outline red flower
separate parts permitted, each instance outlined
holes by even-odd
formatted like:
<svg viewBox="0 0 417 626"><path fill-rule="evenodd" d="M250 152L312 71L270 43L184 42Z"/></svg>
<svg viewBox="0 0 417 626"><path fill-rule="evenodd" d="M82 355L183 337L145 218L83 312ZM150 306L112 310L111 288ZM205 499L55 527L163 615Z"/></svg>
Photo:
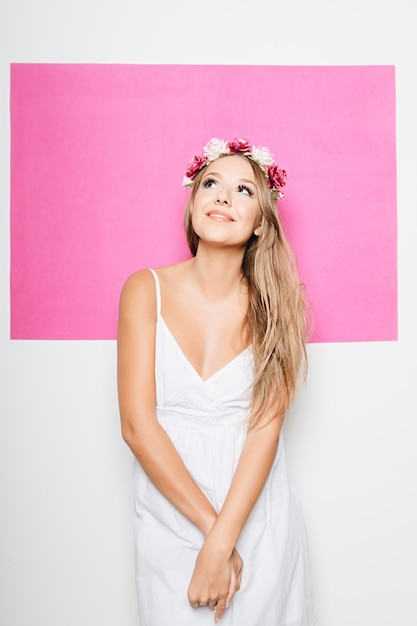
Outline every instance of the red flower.
<svg viewBox="0 0 417 626"><path fill-rule="evenodd" d="M252 147L248 140L241 138L235 138L227 144L231 152L234 153L250 152L250 151Z"/></svg>
<svg viewBox="0 0 417 626"><path fill-rule="evenodd" d="M206 164L205 158L203 156L199 155L200 156L195 156L192 161L188 164L186 174L186 178L187 176L190 180L194 179L197 174Z"/></svg>
<svg viewBox="0 0 417 626"><path fill-rule="evenodd" d="M268 167L268 172L269 184L272 189L277 189L285 186L286 182L286 171L282 169L279 169L276 165L272 165Z"/></svg>

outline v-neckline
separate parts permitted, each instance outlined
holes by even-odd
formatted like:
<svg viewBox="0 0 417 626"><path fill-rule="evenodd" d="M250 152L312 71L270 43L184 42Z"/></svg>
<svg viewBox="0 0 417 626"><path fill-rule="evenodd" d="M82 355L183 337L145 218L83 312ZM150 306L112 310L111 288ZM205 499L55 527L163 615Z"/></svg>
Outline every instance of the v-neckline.
<svg viewBox="0 0 417 626"><path fill-rule="evenodd" d="M250 351L250 347L245 348L239 353L224 365L213 373L209 377L205 378L202 377L186 355L179 343L172 332L161 314L159 314L158 321L161 321L165 328L173 343L176 347L178 351L182 356L183 359L191 370L204 385L229 367L241 358L248 352Z"/></svg>

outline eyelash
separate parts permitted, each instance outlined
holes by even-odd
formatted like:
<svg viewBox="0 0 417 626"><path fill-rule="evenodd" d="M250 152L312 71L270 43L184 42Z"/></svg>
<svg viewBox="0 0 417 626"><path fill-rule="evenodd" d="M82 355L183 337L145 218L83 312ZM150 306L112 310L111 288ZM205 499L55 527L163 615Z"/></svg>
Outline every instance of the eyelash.
<svg viewBox="0 0 417 626"><path fill-rule="evenodd" d="M239 192L244 191L246 191L248 196L250 196L250 197L254 195L254 193L247 185L243 184L240 184L238 188Z"/></svg>
<svg viewBox="0 0 417 626"><path fill-rule="evenodd" d="M202 184L204 188L208 188L211 184L218 182L213 178L206 178Z"/></svg>
<svg viewBox="0 0 417 626"><path fill-rule="evenodd" d="M249 197L253 197L254 193L248 186L244 184L240 184L238 187L238 191L240 192L245 191ZM208 178L204 180L202 184L204 188L209 188L212 184L216 184L218 182L213 178Z"/></svg>

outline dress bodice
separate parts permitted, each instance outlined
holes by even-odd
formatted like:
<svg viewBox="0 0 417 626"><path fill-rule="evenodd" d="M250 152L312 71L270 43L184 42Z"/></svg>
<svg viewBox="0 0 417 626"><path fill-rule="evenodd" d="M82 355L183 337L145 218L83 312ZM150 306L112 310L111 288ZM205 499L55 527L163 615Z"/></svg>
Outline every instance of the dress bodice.
<svg viewBox="0 0 417 626"><path fill-rule="evenodd" d="M236 423L247 419L250 402L253 375L252 354L249 348L244 350L206 380L202 379L185 355L166 323L161 314L161 299L158 275L153 271L155 279L157 296L156 353L155 371L157 395L157 406L158 416L176 412L177 419L190 417L195 424L200 420L215 423L220 419L224 422Z"/></svg>

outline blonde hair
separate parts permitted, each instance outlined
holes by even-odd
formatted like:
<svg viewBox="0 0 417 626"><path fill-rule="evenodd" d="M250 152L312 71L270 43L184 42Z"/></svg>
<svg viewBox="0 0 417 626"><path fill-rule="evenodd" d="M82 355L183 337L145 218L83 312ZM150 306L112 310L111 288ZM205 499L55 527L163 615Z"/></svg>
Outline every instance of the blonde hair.
<svg viewBox="0 0 417 626"><path fill-rule="evenodd" d="M253 170L257 186L261 215L259 236L253 235L247 243L242 265L242 274L248 289L247 329L252 348L254 363L254 375L249 428L253 428L265 419L269 421L275 416L284 416L297 390L299 379L305 380L307 368L306 343L308 338L308 325L303 285L300 284L295 256L286 238L279 215L264 173L252 159L246 157ZM195 257L199 239L193 229L191 217L193 201L204 173L205 168L196 176L185 214L185 230L190 251Z"/></svg>

